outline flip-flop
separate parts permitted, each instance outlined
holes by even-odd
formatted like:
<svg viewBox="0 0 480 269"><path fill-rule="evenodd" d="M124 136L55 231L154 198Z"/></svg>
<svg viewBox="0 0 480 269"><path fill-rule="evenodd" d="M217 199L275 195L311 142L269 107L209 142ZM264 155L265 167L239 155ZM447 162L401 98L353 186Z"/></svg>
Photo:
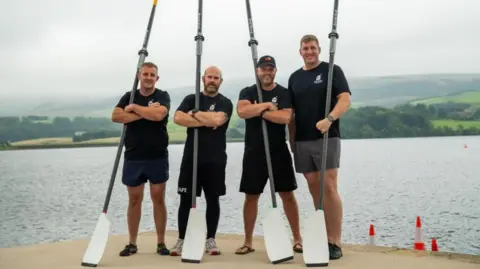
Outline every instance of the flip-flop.
<svg viewBox="0 0 480 269"><path fill-rule="evenodd" d="M256 250L248 246L243 245L245 246L240 247L235 253L235 254L240 255L244 255L255 251Z"/></svg>
<svg viewBox="0 0 480 269"><path fill-rule="evenodd" d="M296 243L293 247L294 252L299 253L303 253L303 247L301 243Z"/></svg>

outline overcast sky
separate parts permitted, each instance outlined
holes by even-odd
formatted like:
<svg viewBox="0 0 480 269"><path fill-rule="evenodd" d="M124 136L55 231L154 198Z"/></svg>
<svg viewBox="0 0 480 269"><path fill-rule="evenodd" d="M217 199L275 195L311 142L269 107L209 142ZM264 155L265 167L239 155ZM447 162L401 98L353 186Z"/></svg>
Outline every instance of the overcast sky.
<svg viewBox="0 0 480 269"><path fill-rule="evenodd" d="M72 96L85 95L115 95L130 90L138 57L137 53L143 42L152 4L152 0L80 0L76 1L54 0L1 0L0 21L0 96L29 92L38 95L60 94ZM347 76L370 76L403 74L480 72L480 15L480 0L340 0L338 27L340 38L337 42L335 63L341 65ZM319 36L323 48L322 59L328 61L329 34L332 21L333 0L251 0L255 33L259 42L258 55L271 54L276 58L280 75L287 76L303 64L298 52L300 37L308 32ZM195 84L195 47L197 0L159 0L148 50L151 55L146 59L159 65L160 80L157 86L163 88ZM253 66L250 49L247 44L249 37L244 0L204 0L203 33L206 39L203 45L202 68L215 64L222 68L225 79L253 76Z"/></svg>

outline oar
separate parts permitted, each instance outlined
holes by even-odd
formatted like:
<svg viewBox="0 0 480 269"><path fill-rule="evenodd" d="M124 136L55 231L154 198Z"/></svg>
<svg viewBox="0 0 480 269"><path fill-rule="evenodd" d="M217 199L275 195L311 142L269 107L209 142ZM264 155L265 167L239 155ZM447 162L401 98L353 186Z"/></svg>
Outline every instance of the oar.
<svg viewBox="0 0 480 269"><path fill-rule="evenodd" d="M269 178L272 202L273 205L262 222L264 234L264 239L268 256L270 260L274 265L282 262L288 261L293 259L293 250L289 236L280 211L277 206L277 201L276 201L274 180L271 162L270 149L267 128L265 120L262 118L262 127L267 167ZM250 4L249 0L246 0L246 6L250 36L250 40L248 44L251 48L253 62L257 88L258 98L259 103L263 103L261 87L256 71L258 58L257 51L258 42L255 38Z"/></svg>
<svg viewBox="0 0 480 269"><path fill-rule="evenodd" d="M198 128L194 128L194 135L193 165L192 186L191 192L192 198L192 205L189 214L188 222L182 251L181 261L189 263L200 263L201 260L205 251L205 244L207 231L205 215L198 211L196 207L196 193L197 181L198 159ZM200 89L200 84L201 74L200 74L202 50L202 42L204 41L204 37L202 34L202 21L203 1L199 0L198 5L198 19L197 34L195 38L197 48L196 57L196 79L195 102L195 108L198 112L199 107Z"/></svg>
<svg viewBox="0 0 480 269"><path fill-rule="evenodd" d="M107 217L107 212L119 164L120 158L123 148L126 129L126 125L124 125L117 151L113 169L111 174L110 181L102 212L99 217L94 231L82 261L81 265L87 267L96 267L103 255L107 243L110 230L110 222ZM155 14L155 12L158 0L154 0L149 19L147 29L142 48L138 53L139 55L139 60L137 66L133 85L130 96L129 103L133 103L135 94L139 81L138 76L139 70L148 55L147 48Z"/></svg>
<svg viewBox="0 0 480 269"><path fill-rule="evenodd" d="M323 146L321 170L320 195L318 209L309 217L305 223L305 228L303 246L303 253L304 261L307 267L326 267L329 263L329 250L328 241L325 218L323 208L323 201L324 183L326 176L327 150L328 142L328 129L323 135ZM339 36L337 32L337 26L338 6L339 0L335 0L334 3L332 30L329 35L330 41L330 51L329 68L327 84L327 90L325 114L327 116L330 112L330 107L333 77L333 72L336 40Z"/></svg>

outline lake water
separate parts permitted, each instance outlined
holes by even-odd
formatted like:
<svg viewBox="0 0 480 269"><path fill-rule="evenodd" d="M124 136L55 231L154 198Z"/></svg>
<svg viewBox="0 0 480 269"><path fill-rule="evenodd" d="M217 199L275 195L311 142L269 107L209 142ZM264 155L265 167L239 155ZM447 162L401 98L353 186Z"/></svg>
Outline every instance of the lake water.
<svg viewBox="0 0 480 269"><path fill-rule="evenodd" d="M369 224L375 224L378 245L406 247L411 248L414 242L415 219L418 214L422 219L425 242L429 249L431 237L435 237L441 250L480 255L480 137L447 137L438 138L343 140L339 187L344 205L343 243L368 243ZM51 242L90 237L103 206L117 147L98 148L29 150L19 151L0 151L0 247ZM238 192L243 148L243 143L230 143L228 147L229 162L227 169L227 195L221 198L221 216L219 233L243 233L242 209L243 195ZM114 234L127 234L126 218L127 192L121 181L121 162L108 212ZM176 193L176 188L183 145L170 145L171 179L167 185L168 229L177 229L176 217L179 198ZM314 208L303 175L297 174L299 188L296 192L301 212L301 224ZM152 205L146 187L140 231L153 230ZM268 183L260 202L259 221L271 205ZM257 221L255 233L261 235L263 230ZM204 211L205 204L202 196L198 206Z"/></svg>

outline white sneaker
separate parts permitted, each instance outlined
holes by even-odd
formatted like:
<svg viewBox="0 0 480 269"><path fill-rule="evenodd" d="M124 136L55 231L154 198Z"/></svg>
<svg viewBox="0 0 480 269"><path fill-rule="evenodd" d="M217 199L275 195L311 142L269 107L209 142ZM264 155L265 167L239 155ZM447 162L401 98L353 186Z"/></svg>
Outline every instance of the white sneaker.
<svg viewBox="0 0 480 269"><path fill-rule="evenodd" d="M183 244L184 240L182 239L178 239L176 243L172 249L170 251L170 256L181 256L182 252Z"/></svg>
<svg viewBox="0 0 480 269"><path fill-rule="evenodd" d="M217 246L214 238L208 238L206 242L206 253L210 255L220 255L220 251Z"/></svg>

